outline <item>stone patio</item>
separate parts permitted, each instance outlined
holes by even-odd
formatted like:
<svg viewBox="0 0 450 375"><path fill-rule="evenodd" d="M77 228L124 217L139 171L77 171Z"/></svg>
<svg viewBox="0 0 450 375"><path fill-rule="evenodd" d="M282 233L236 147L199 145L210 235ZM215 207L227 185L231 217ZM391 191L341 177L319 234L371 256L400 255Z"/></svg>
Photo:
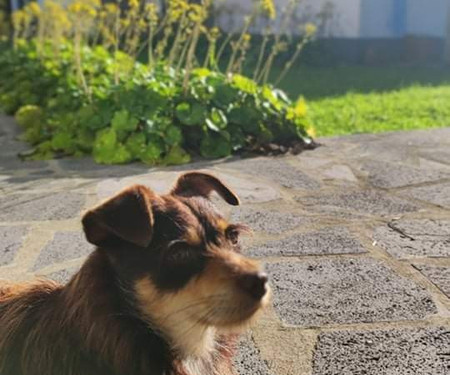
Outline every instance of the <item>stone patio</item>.
<svg viewBox="0 0 450 375"><path fill-rule="evenodd" d="M182 170L201 169L219 175L240 195L243 205L233 209L218 201L219 206L234 220L248 223L256 233L245 241L248 255L262 259L270 276L274 293L272 306L242 341L236 363L240 375L450 375L450 128L375 135L359 135L319 140L321 147L298 155L273 158L231 159L164 169L151 169L139 164L123 166L100 166L87 159L66 159L43 162L21 162L15 154L27 147L16 140L18 130L10 117L0 116L0 279L25 280L41 275L64 283L76 272L91 249L81 234L80 218L84 210L132 183L145 183L158 192L166 191Z"/></svg>

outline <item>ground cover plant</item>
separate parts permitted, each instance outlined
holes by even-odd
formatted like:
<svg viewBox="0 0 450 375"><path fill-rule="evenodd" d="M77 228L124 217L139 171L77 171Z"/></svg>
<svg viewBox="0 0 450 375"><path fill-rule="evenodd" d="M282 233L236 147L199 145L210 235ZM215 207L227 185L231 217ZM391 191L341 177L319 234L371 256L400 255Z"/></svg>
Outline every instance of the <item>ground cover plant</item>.
<svg viewBox="0 0 450 375"><path fill-rule="evenodd" d="M354 66L322 67L296 66L279 86L291 96L303 95L307 101L309 121L314 124L316 136L331 136L356 133L394 131L450 126L450 68L439 66ZM274 70L273 75L278 75Z"/></svg>
<svg viewBox="0 0 450 375"><path fill-rule="evenodd" d="M213 158L226 156L235 151L300 148L312 144L307 132L308 124L303 99L293 102L281 91L269 85L267 81L277 56L286 43L283 34L267 34L266 48L261 48L258 65L252 80L241 74L251 38L247 31L257 17L273 18L275 10L271 1L255 1L253 11L246 20L240 33L232 34L218 47L217 42L220 32L217 28L205 26L211 1L205 0L200 4L192 4L182 0L167 0L164 13L154 3L135 0L103 4L96 0L77 0L64 7L57 1L47 0L42 8L34 1L13 15L14 34L13 47L0 56L0 106L6 113L15 113L18 124L24 128L23 138L36 147L25 156L36 159L50 158L56 155L79 155L92 154L97 162L111 164L139 160L149 164L177 164L187 162L194 156ZM303 36L296 45L291 58L280 72L281 79L314 32L314 26L306 25ZM201 37L208 45L201 61L197 50ZM226 69L220 70L219 58L228 47ZM285 10L286 19L299 1L291 0ZM146 62L140 62L138 58L144 54Z"/></svg>

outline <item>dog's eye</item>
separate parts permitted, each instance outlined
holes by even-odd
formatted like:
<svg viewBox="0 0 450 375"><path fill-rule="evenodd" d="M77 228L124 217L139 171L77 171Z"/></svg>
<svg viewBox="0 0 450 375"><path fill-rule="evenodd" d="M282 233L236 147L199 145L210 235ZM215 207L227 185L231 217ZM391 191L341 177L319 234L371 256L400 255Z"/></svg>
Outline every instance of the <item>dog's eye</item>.
<svg viewBox="0 0 450 375"><path fill-rule="evenodd" d="M225 235L228 240L234 245L238 245L239 241L239 238L241 233L246 234L251 234L252 232L250 228L247 225L243 224L231 224L233 225L229 225L225 231Z"/></svg>
<svg viewBox="0 0 450 375"><path fill-rule="evenodd" d="M226 231L226 236L229 241L233 244L238 244L239 240L239 234L240 234L238 229L233 227L229 227Z"/></svg>
<svg viewBox="0 0 450 375"><path fill-rule="evenodd" d="M170 244L164 259L166 264L171 265L180 265L191 262L197 258L199 254L195 249L189 246L186 242L182 241L177 241Z"/></svg>

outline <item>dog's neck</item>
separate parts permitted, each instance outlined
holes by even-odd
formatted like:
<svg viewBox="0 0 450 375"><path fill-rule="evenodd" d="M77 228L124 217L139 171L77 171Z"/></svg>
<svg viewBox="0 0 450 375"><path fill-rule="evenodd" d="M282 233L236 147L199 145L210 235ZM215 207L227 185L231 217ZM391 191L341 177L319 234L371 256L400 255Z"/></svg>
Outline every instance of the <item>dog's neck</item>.
<svg viewBox="0 0 450 375"><path fill-rule="evenodd" d="M65 287L62 296L66 299L67 313L67 325L74 326L83 341L82 345L88 348L95 355L103 359L104 363L110 363L118 373L136 373L128 369L136 369L136 363L142 362L142 368L150 368L164 366L170 363L170 348L165 341L155 333L146 328L144 323L135 316L124 298L124 292L120 286L104 252L99 249L94 252L85 263L81 269ZM154 373L160 373L156 369Z"/></svg>
<svg viewBox="0 0 450 375"><path fill-rule="evenodd" d="M136 358L136 349L147 357L152 356L165 357L168 362L177 361L180 375L215 375L214 364L225 353L221 352L226 345L218 343L219 337L216 333L215 329L203 326L187 326L182 316L176 320L180 324L162 325L157 323L153 324L148 319L144 322L127 302L123 305L127 291L118 283L113 269L106 260L106 255L101 251L97 250L84 265L80 271L65 288L66 295L72 297L72 317L80 332L86 339L86 343L93 351L98 352L105 361L113 361L121 369L126 370L126 359ZM144 330L152 340L156 340L161 344L160 353L155 353L152 346L151 352L145 352L144 346L146 342ZM124 344L121 348L116 347L118 341ZM105 340L108 336L112 340Z"/></svg>
<svg viewBox="0 0 450 375"><path fill-rule="evenodd" d="M168 327L166 334L168 337L170 342L173 343L173 347L179 354L181 358L201 358L208 357L215 350L216 340L216 336L215 329L210 327L196 327L190 330L188 334L185 333L186 325L180 324L177 328L177 326Z"/></svg>
<svg viewBox="0 0 450 375"><path fill-rule="evenodd" d="M180 359L195 358L208 358L215 349L216 345L216 329L201 323L193 316L189 308L189 301L185 301L181 304L169 294L161 294L158 289L148 277L144 277L137 282L134 287L137 298L137 308L141 317L148 325L152 329L159 332L168 342L171 348L177 355Z"/></svg>

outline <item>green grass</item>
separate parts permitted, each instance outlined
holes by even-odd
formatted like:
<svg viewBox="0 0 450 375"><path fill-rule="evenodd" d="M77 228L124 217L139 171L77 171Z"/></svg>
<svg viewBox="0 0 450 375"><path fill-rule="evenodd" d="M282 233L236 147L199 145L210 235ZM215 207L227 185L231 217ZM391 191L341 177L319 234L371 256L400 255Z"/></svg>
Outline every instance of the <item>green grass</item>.
<svg viewBox="0 0 450 375"><path fill-rule="evenodd" d="M329 136L356 133L374 133L379 132L450 126L450 69L436 68L392 67L350 67L328 68L306 68L302 67L290 73L281 85L293 99L301 95L307 99L311 121L318 136Z"/></svg>
<svg viewBox="0 0 450 375"><path fill-rule="evenodd" d="M412 87L386 93L358 94L351 93L335 98L327 98L309 102L309 115L319 137L355 133L373 133L387 131L407 130L436 127L450 126L450 85L438 87Z"/></svg>

